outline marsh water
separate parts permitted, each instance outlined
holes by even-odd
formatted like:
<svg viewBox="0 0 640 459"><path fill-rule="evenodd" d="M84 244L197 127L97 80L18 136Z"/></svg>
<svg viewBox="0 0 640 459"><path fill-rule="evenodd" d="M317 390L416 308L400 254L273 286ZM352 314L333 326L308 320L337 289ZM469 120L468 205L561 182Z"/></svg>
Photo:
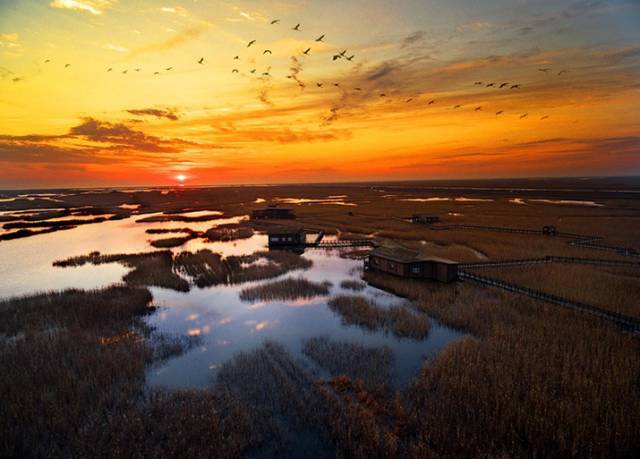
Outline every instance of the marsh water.
<svg viewBox="0 0 640 459"><path fill-rule="evenodd" d="M393 351L395 363L393 377L394 385L403 387L419 370L424 357L434 356L446 345L461 337L461 333L433 321L429 335L423 340L401 338L383 331L374 331L343 323L340 316L326 305L329 298L340 293L364 295L383 307L405 303L404 299L370 286L359 292L342 289L341 281L361 279L363 261L342 257L339 250L308 249L302 256L314 262L310 269L291 271L275 279L201 288L194 287L186 293L155 287L150 288L158 310L147 318L149 324L162 333L197 336L197 344L185 353L148 370L147 381L149 385L175 388L188 387L205 387L211 385L221 364L243 351L250 351L269 339L283 344L300 362L311 370L321 372L301 351L304 339L319 336L371 346L387 346ZM141 216L135 215L125 219L80 226L74 229L0 242L0 298L71 288L94 289L120 282L129 269L118 263L62 268L52 266L54 261L98 251L105 254L149 252L155 250L148 242L167 235L149 235L145 231L151 228L188 228L200 231L222 224L241 222L246 216L218 219L205 222L178 222L140 223ZM240 299L240 291L245 288L290 277L303 278L315 282L331 282L330 294L309 299L289 301L245 302ZM267 239L264 234L256 234L250 238L228 242L207 242L203 239L193 239L171 251L195 251L205 248L223 255L246 255L266 249ZM191 216L202 214L186 213Z"/></svg>

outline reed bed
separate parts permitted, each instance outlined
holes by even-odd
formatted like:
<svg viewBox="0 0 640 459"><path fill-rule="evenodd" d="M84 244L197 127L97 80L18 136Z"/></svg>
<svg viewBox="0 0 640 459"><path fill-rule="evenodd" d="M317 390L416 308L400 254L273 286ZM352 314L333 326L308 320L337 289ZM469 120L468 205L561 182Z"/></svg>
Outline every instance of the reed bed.
<svg viewBox="0 0 640 459"><path fill-rule="evenodd" d="M193 235L188 235L190 236L176 237L164 238L151 241L149 244L155 248L171 248L178 247L193 239Z"/></svg>
<svg viewBox="0 0 640 459"><path fill-rule="evenodd" d="M251 238L254 234L254 230L250 227L238 225L222 225L210 229L203 233L203 235L209 242L226 241L230 241Z"/></svg>
<svg viewBox="0 0 640 459"><path fill-rule="evenodd" d="M187 223L192 222L204 222L216 220L220 219L222 216L218 213L212 213L207 215L197 216L188 216L176 214L164 215L160 215L154 216L144 217L138 220L137 219L137 223L152 223L175 222L183 222Z"/></svg>
<svg viewBox="0 0 640 459"><path fill-rule="evenodd" d="M341 315L343 323L361 326L371 330L383 330L394 334L399 337L406 337L416 339L423 339L428 335L430 328L429 319L424 315L419 315L410 311L407 307L396 305L386 309L379 306L364 296L350 295L340 295L331 299L327 304L331 309Z"/></svg>
<svg viewBox="0 0 640 459"><path fill-rule="evenodd" d="M144 231L148 234L173 234L178 233L195 234L199 234L198 232L186 227L182 228L151 228Z"/></svg>
<svg viewBox="0 0 640 459"><path fill-rule="evenodd" d="M352 379L361 379L371 387L385 386L390 388L393 366L393 353L389 347L366 347L360 344L343 341L334 341L325 335L304 340L302 352L327 371L333 376L346 376Z"/></svg>
<svg viewBox="0 0 640 459"><path fill-rule="evenodd" d="M0 234L0 241L7 241L17 239L25 238L38 235L52 233L58 231L68 230L76 228L76 226L69 225L67 226L61 226L53 228L48 228L40 230L21 229L16 231L7 232Z"/></svg>
<svg viewBox="0 0 640 459"><path fill-rule="evenodd" d="M253 302L258 301L291 301L301 299L307 299L321 296L325 296L329 294L330 282L317 283L301 278L288 278L285 279L243 289L239 294L240 300Z"/></svg>
<svg viewBox="0 0 640 459"><path fill-rule="evenodd" d="M340 284L341 288L356 291L361 291L365 289L367 285L366 283L358 280L343 280Z"/></svg>
<svg viewBox="0 0 640 459"><path fill-rule="evenodd" d="M144 390L145 369L157 361L183 352L190 342L188 338L164 337L147 328L139 318L153 309L149 307L151 296L149 290L123 286L87 292L72 290L11 299L0 302L0 386L0 457L80 457L94 455L147 457L169 452L195 451L213 457L236 457L249 445L248 418L244 409L232 401L204 392L168 394Z"/></svg>

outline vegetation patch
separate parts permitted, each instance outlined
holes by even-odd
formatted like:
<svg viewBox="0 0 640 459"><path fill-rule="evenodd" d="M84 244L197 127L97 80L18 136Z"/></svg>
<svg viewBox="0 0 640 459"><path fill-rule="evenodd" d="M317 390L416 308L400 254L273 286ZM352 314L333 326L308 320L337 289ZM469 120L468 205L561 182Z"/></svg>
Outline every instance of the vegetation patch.
<svg viewBox="0 0 640 459"><path fill-rule="evenodd" d="M309 339L304 342L302 352L327 371L333 376L347 376L353 379L363 379L370 387L383 386L390 387L393 365L393 353L389 347L366 347L360 344L343 341L333 341L328 337L322 336Z"/></svg>
<svg viewBox="0 0 640 459"><path fill-rule="evenodd" d="M408 337L416 339L423 339L428 335L430 328L430 322L426 316L413 313L403 306L393 306L387 309L379 306L365 297L354 295L341 295L331 299L328 303L330 308L341 315L344 323L362 326L371 330L382 329L399 337Z"/></svg>
<svg viewBox="0 0 640 459"><path fill-rule="evenodd" d="M182 237L176 237L164 238L151 241L150 245L156 248L172 248L177 247L183 245L194 237L190 236L184 236Z"/></svg>
<svg viewBox="0 0 640 459"><path fill-rule="evenodd" d="M254 235L254 231L251 227L233 224L221 225L210 229L203 233L203 235L209 242L230 241L249 238Z"/></svg>
<svg viewBox="0 0 640 459"><path fill-rule="evenodd" d="M318 283L309 281L303 278L289 278L243 289L240 293L240 299L244 301L275 301L279 300L283 301L290 300L304 299L328 295L331 282Z"/></svg>
<svg viewBox="0 0 640 459"><path fill-rule="evenodd" d="M366 283L358 280L344 280L340 283L341 288L351 290L357 291L361 291L365 289L367 285Z"/></svg>

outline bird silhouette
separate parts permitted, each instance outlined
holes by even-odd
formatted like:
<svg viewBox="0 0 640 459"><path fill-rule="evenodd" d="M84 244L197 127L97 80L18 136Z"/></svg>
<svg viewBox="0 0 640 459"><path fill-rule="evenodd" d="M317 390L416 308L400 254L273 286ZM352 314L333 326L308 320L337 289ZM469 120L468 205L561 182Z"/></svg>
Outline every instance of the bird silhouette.
<svg viewBox="0 0 640 459"><path fill-rule="evenodd" d="M198 61L199 64L203 64L204 62L204 57L201 57Z"/></svg>
<svg viewBox="0 0 640 459"><path fill-rule="evenodd" d="M280 19L275 19L270 22L271 25L278 24L280 21Z"/></svg>
<svg viewBox="0 0 640 459"><path fill-rule="evenodd" d="M520 89L520 84L515 84L513 85L512 85L510 89Z"/></svg>
<svg viewBox="0 0 640 459"><path fill-rule="evenodd" d="M239 70L238 69L234 69L233 68L232 73L239 73Z"/></svg>
<svg viewBox="0 0 640 459"><path fill-rule="evenodd" d="M322 35L315 40L317 42L322 42L325 36L324 34Z"/></svg>
<svg viewBox="0 0 640 459"><path fill-rule="evenodd" d="M456 104L453 108L453 109L457 109L461 108L461 106L459 103L457 106Z"/></svg>
<svg viewBox="0 0 640 459"><path fill-rule="evenodd" d="M540 120L545 120L549 118L549 116L547 115L545 115L541 117Z"/></svg>
<svg viewBox="0 0 640 459"><path fill-rule="evenodd" d="M247 48L252 46L252 45L256 43L256 40L252 40L247 44Z"/></svg>
<svg viewBox="0 0 640 459"><path fill-rule="evenodd" d="M67 68L71 66L71 64L67 63L67 65L66 63L64 67Z"/></svg>
<svg viewBox="0 0 640 459"><path fill-rule="evenodd" d="M406 100L406 103L408 103L414 100L412 99L414 98L410 98Z"/></svg>
<svg viewBox="0 0 640 459"><path fill-rule="evenodd" d="M161 73L157 71L156 72L155 70L154 75L158 75Z"/></svg>
<svg viewBox="0 0 640 459"><path fill-rule="evenodd" d="M239 60L240 59L238 55L234 56L233 60Z"/></svg>
<svg viewBox="0 0 640 459"><path fill-rule="evenodd" d="M292 30L299 31L300 31L300 24L298 24L300 23L296 24L296 26L292 28Z"/></svg>
<svg viewBox="0 0 640 459"><path fill-rule="evenodd" d="M495 83L490 83L485 86L486 87L494 87Z"/></svg>
<svg viewBox="0 0 640 459"><path fill-rule="evenodd" d="M263 51L263 55L268 54L272 54L272 51L268 49L267 49Z"/></svg>
<svg viewBox="0 0 640 459"><path fill-rule="evenodd" d="M136 68L135 71L138 72L142 69L139 68Z"/></svg>
<svg viewBox="0 0 640 459"><path fill-rule="evenodd" d="M484 83L481 81L477 81L473 84L476 85L481 85Z"/></svg>
<svg viewBox="0 0 640 459"><path fill-rule="evenodd" d="M127 74L128 70L123 70L122 72L123 74Z"/></svg>
<svg viewBox="0 0 640 459"><path fill-rule="evenodd" d="M498 116L504 113L505 112L501 110L496 112L496 116Z"/></svg>
<svg viewBox="0 0 640 459"><path fill-rule="evenodd" d="M43 62L45 63L49 63L50 61L50 59L47 59Z"/></svg>
<svg viewBox="0 0 640 459"><path fill-rule="evenodd" d="M567 73L567 70L561 70L557 75L559 76L565 73Z"/></svg>
<svg viewBox="0 0 640 459"><path fill-rule="evenodd" d="M316 86L319 88L323 87L323 83L316 83Z"/></svg>
<svg viewBox="0 0 640 459"><path fill-rule="evenodd" d="M382 98L386 97L386 94L385 93L382 93L378 96Z"/></svg>
<svg viewBox="0 0 640 459"><path fill-rule="evenodd" d="M312 48L308 48L302 53L305 55L309 55L309 53L311 49Z"/></svg>
<svg viewBox="0 0 640 459"><path fill-rule="evenodd" d="M251 70L250 73L255 74L257 70L257 68L256 70L255 68Z"/></svg>
<svg viewBox="0 0 640 459"><path fill-rule="evenodd" d="M271 76L269 72L267 71L268 72L264 72L263 71L262 76L265 76L270 77Z"/></svg>
<svg viewBox="0 0 640 459"><path fill-rule="evenodd" d="M348 50L343 50L343 51L339 53L342 57L344 57L347 51Z"/></svg>
<svg viewBox="0 0 640 459"><path fill-rule="evenodd" d="M348 57L345 58L349 61L352 61L355 56L356 55L352 55Z"/></svg>
<svg viewBox="0 0 640 459"><path fill-rule="evenodd" d="M428 104L429 105L431 105L435 103L435 98L434 100L430 100Z"/></svg>
<svg viewBox="0 0 640 459"><path fill-rule="evenodd" d="M354 90L359 91L363 90L359 87L355 87Z"/></svg>
<svg viewBox="0 0 640 459"><path fill-rule="evenodd" d="M165 69L167 71L171 71L173 68L174 67L169 67Z"/></svg>
<svg viewBox="0 0 640 459"><path fill-rule="evenodd" d="M509 86L510 83L508 82L504 82L506 83L502 83L499 87L501 89L505 87L505 86Z"/></svg>
<svg viewBox="0 0 640 459"><path fill-rule="evenodd" d="M482 107L480 106L476 107L475 107L474 111L481 111L482 109Z"/></svg>
<svg viewBox="0 0 640 459"><path fill-rule="evenodd" d="M540 68L538 69L541 73L542 72L546 73L552 70L551 68Z"/></svg>
<svg viewBox="0 0 640 459"><path fill-rule="evenodd" d="M339 54L335 54L334 56L333 54L333 61L337 61L335 60L340 59L343 57Z"/></svg>
<svg viewBox="0 0 640 459"><path fill-rule="evenodd" d="M334 83L332 84L336 87L339 87L341 85L338 83Z"/></svg>
<svg viewBox="0 0 640 459"><path fill-rule="evenodd" d="M113 69L112 68L108 68L107 72L111 72Z"/></svg>
<svg viewBox="0 0 640 459"><path fill-rule="evenodd" d="M522 114L519 118L519 119L523 119L527 117L528 115L528 113L524 113L526 114Z"/></svg>

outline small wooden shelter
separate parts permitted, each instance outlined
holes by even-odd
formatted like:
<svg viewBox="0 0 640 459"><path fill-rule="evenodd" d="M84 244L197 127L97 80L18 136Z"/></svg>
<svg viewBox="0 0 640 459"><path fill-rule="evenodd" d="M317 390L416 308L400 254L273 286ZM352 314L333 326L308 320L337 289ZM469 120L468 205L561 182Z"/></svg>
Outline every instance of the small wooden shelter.
<svg viewBox="0 0 640 459"><path fill-rule="evenodd" d="M441 258L423 255L417 252L403 248L399 248L380 247L371 251L365 265L365 269L387 273L407 278L430 279L442 282L451 282L457 279L458 263L453 261Z"/></svg>
<svg viewBox="0 0 640 459"><path fill-rule="evenodd" d="M306 245L306 234L305 230L299 227L278 226L276 227L272 227L267 230L269 248L292 247L298 247Z"/></svg>

